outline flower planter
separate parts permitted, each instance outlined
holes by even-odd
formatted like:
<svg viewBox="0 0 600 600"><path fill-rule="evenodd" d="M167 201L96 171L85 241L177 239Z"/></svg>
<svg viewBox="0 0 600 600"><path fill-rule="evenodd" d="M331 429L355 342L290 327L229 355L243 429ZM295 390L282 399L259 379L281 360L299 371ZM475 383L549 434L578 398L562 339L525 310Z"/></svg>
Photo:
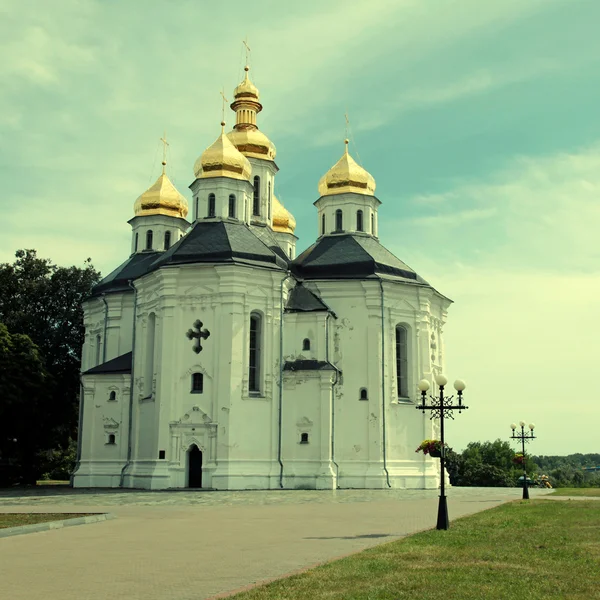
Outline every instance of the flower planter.
<svg viewBox="0 0 600 600"><path fill-rule="evenodd" d="M441 458L442 454L441 451L441 449L431 449L429 453L430 456L434 458Z"/></svg>

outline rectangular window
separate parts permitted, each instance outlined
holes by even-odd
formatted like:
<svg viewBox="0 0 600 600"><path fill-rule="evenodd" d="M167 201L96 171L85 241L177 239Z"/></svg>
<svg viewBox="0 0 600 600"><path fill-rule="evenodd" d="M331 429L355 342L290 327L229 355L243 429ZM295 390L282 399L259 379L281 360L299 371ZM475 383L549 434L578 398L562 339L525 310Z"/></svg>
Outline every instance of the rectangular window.
<svg viewBox="0 0 600 600"><path fill-rule="evenodd" d="M405 327L399 326L396 329L396 357L397 379L397 392L399 398L408 398L408 372L407 331Z"/></svg>
<svg viewBox="0 0 600 600"><path fill-rule="evenodd" d="M249 391L255 393L260 392L260 337L261 333L260 328L260 317L257 315L252 315L250 319L249 361Z"/></svg>

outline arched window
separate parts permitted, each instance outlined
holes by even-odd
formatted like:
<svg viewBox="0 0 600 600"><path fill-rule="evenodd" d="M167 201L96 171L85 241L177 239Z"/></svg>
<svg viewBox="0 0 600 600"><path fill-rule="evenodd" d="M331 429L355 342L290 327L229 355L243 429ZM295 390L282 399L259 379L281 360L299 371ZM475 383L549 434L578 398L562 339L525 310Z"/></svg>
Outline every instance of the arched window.
<svg viewBox="0 0 600 600"><path fill-rule="evenodd" d="M152 230L148 230L146 233L146 250L151 250L153 245L153 234Z"/></svg>
<svg viewBox="0 0 600 600"><path fill-rule="evenodd" d="M374 215L375 214L371 213L371 231L372 235L375 235L374 222Z"/></svg>
<svg viewBox="0 0 600 600"><path fill-rule="evenodd" d="M116 401L116 393L115 391L111 391L109 395L109 401Z"/></svg>
<svg viewBox="0 0 600 600"><path fill-rule="evenodd" d="M308 444L309 442L309 434L307 433L301 433L301 438L300 443L304 444Z"/></svg>
<svg viewBox="0 0 600 600"><path fill-rule="evenodd" d="M156 323L156 318L155 313L151 313L148 318L146 336L146 345L144 377L144 396L148 399L152 394L152 389L154 370L155 337Z"/></svg>
<svg viewBox="0 0 600 600"><path fill-rule="evenodd" d="M135 237L135 245L134 252L137 252L138 248L139 234L140 233L136 232Z"/></svg>
<svg viewBox="0 0 600 600"><path fill-rule="evenodd" d="M361 388L360 390L360 394L359 399L362 400L368 400L367 388Z"/></svg>
<svg viewBox="0 0 600 600"><path fill-rule="evenodd" d="M310 340L307 338L306 337L303 341L302 347L303 351L309 351L310 349Z"/></svg>
<svg viewBox="0 0 600 600"><path fill-rule="evenodd" d="M260 176L255 176L253 180L253 215L260 216Z"/></svg>
<svg viewBox="0 0 600 600"><path fill-rule="evenodd" d="M236 197L234 194L230 194L229 197L229 211L228 216L231 218L236 218Z"/></svg>
<svg viewBox="0 0 600 600"><path fill-rule="evenodd" d="M321 223L321 234L324 235L325 233L326 219L325 214L322 214Z"/></svg>
<svg viewBox="0 0 600 600"><path fill-rule="evenodd" d="M212 193L208 195L208 217L215 217L216 212L215 201L215 195L216 194Z"/></svg>
<svg viewBox="0 0 600 600"><path fill-rule="evenodd" d="M356 216L356 227L357 231L362 232L363 230L363 212L362 210L358 210Z"/></svg>
<svg viewBox="0 0 600 600"><path fill-rule="evenodd" d="M408 358L407 335L407 328L399 324L396 328L396 367L397 371L396 375L397 379L397 392L399 398L408 398Z"/></svg>
<svg viewBox="0 0 600 600"><path fill-rule="evenodd" d="M168 250L170 248L171 242L171 233L170 231L166 231L164 235L164 250Z"/></svg>
<svg viewBox="0 0 600 600"><path fill-rule="evenodd" d="M268 187L268 219L271 219L271 202L272 194L271 185L272 185L270 181L269 180Z"/></svg>
<svg viewBox="0 0 600 600"><path fill-rule="evenodd" d="M96 366L100 364L101 356L101 336L97 334L96 339L96 343L95 352L96 350L95 364Z"/></svg>
<svg viewBox="0 0 600 600"><path fill-rule="evenodd" d="M198 219L198 204L199 200L197 195L194 200L195 202L194 207L195 205L194 216L194 220Z"/></svg>
<svg viewBox="0 0 600 600"><path fill-rule="evenodd" d="M116 440L115 434L109 434L108 439L108 444L113 445L115 444L115 440Z"/></svg>
<svg viewBox="0 0 600 600"><path fill-rule="evenodd" d="M252 313L250 317L249 357L249 391L256 393L260 392L260 380L261 358L261 339L262 331L260 314Z"/></svg>
<svg viewBox="0 0 600 600"><path fill-rule="evenodd" d="M343 220L342 211L341 209L337 209L335 213L336 225L336 231L340 233L343 229Z"/></svg>
<svg viewBox="0 0 600 600"><path fill-rule="evenodd" d="M203 373L194 373L192 376L192 384L191 393L203 393Z"/></svg>

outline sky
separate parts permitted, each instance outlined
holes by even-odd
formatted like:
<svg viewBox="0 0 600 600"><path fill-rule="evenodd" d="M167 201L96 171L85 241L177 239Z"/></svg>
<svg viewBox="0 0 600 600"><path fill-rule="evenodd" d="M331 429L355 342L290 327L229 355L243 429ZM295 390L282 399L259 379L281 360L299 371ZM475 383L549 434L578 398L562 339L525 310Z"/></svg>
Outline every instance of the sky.
<svg viewBox="0 0 600 600"><path fill-rule="evenodd" d="M277 145L276 194L297 219L298 253L315 241L317 182L342 155L346 112L350 123L350 152L377 180L381 242L453 302L444 331L448 379L466 380L465 399L470 408L447 426L447 442L460 451L469 441L509 440L511 421L535 422L538 438L528 446L535 455L600 452L599 338L600 250L600 66L600 1L591 0L374 0L350 3L345 0L306 0L302 2L163 0L0 0L0 100L1 262L12 261L17 248L33 248L59 265L81 265L88 256L105 275L129 256L132 203L160 174L162 132L169 139L168 174L189 201L193 162L220 133L222 88L230 102L246 61L242 39L248 39L252 79L259 89L263 106L258 125Z"/></svg>

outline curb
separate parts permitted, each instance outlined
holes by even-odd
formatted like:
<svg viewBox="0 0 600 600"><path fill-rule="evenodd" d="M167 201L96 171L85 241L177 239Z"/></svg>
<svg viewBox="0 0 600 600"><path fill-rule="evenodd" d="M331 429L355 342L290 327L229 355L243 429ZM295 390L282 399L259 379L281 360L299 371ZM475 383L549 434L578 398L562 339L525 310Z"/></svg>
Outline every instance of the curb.
<svg viewBox="0 0 600 600"><path fill-rule="evenodd" d="M117 516L109 512L101 514L92 515L59 521L50 521L42 523L6 528L0 529L0 538L30 533L40 532L55 529L61 529L65 527L94 523L113 519Z"/></svg>

